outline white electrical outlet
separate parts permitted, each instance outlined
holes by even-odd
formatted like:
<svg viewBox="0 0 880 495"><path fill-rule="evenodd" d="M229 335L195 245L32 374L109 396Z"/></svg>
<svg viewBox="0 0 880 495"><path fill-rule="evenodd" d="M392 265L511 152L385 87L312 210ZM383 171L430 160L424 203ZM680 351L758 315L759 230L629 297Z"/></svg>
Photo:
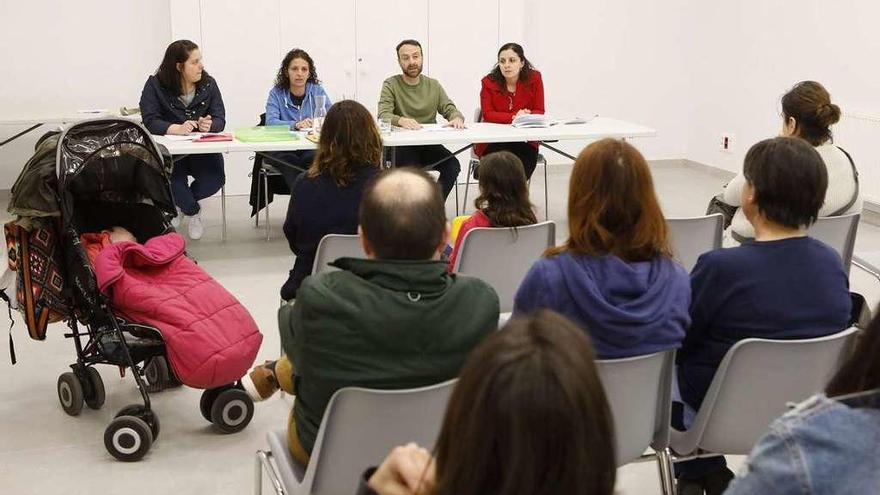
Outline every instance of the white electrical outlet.
<svg viewBox="0 0 880 495"><path fill-rule="evenodd" d="M722 133L719 144L720 149L722 152L731 153L733 148L735 137L732 133L728 133Z"/></svg>

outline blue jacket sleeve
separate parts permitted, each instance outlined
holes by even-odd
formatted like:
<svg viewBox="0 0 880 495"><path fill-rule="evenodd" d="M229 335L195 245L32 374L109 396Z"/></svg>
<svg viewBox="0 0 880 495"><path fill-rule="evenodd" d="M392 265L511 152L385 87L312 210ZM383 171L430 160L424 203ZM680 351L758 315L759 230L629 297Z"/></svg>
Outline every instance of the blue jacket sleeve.
<svg viewBox="0 0 880 495"><path fill-rule="evenodd" d="M211 132L220 132L224 130L226 122L225 117L225 108L220 90L215 79L214 82L208 112L212 119Z"/></svg>
<svg viewBox="0 0 880 495"><path fill-rule="evenodd" d="M292 121L286 121L281 119L281 110L283 103L279 97L278 92L273 89L269 94L266 105L266 119L265 121L266 125L291 125Z"/></svg>
<svg viewBox="0 0 880 495"><path fill-rule="evenodd" d="M546 300L547 286L540 259L529 270L517 291L514 300L513 315L517 316L529 314L536 310L547 306L548 301Z"/></svg>
<svg viewBox="0 0 880 495"><path fill-rule="evenodd" d="M161 95L157 94L155 86L151 82L149 78L143 88L139 104L143 123L150 133L156 135L165 135L169 127L176 122L171 122L164 119L162 114L160 101Z"/></svg>

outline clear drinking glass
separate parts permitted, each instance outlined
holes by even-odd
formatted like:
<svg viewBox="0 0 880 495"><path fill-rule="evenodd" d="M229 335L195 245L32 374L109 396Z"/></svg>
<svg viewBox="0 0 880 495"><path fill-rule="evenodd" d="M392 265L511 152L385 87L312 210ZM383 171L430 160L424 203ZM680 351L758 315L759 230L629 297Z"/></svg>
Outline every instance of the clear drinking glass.
<svg viewBox="0 0 880 495"><path fill-rule="evenodd" d="M323 95L316 95L315 98L315 105L312 117L312 126L313 132L318 133L320 132L322 124L327 112L325 107L326 103L326 97Z"/></svg>
<svg viewBox="0 0 880 495"><path fill-rule="evenodd" d="M392 124L390 118L385 117L378 119L379 125L380 134L385 135L390 134L392 130Z"/></svg>

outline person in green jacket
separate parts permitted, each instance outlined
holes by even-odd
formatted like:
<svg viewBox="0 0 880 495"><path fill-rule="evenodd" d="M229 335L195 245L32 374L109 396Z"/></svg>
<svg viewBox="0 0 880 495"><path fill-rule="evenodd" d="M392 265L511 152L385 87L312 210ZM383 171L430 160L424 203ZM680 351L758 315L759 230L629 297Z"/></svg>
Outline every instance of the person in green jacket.
<svg viewBox="0 0 880 495"><path fill-rule="evenodd" d="M423 65L423 55L420 42L409 39L400 42L396 49L398 60L402 73L388 78L383 84L378 105L378 116L381 121L388 121L394 126L415 130L420 129L423 124L435 124L438 112L448 121L448 125L457 128L464 128L464 117L451 100L437 80L421 74ZM440 181L443 191L443 197L446 198L455 185L460 169L460 161L447 149L443 145L397 146L393 151L396 163L404 165L416 165L424 167L437 163L432 168L440 173Z"/></svg>
<svg viewBox="0 0 880 495"><path fill-rule="evenodd" d="M270 397L278 387L297 396L288 427L288 443L294 457L304 465L308 462L326 406L334 393L341 388L353 386L381 389L403 389L432 385L456 377L471 349L498 328L499 297L488 284L479 279L448 273L440 256L450 234L440 187L423 171L413 168L398 168L385 171L365 188L359 212L359 233L367 259L341 258L331 264L341 270L305 278L294 303L284 305L279 311L279 328L285 358L257 367L241 381L255 401Z"/></svg>

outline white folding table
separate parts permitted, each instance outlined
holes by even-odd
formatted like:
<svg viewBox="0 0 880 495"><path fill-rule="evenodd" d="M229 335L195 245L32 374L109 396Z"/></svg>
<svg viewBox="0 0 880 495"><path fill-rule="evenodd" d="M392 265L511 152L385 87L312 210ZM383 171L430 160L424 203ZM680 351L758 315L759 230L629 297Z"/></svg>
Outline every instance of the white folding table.
<svg viewBox="0 0 880 495"><path fill-rule="evenodd" d="M597 117L584 124L560 124L545 128L517 128L510 125L481 122L468 124L466 129L439 129L405 130L396 128L389 134L382 135L383 146L390 150L393 164L393 148L401 146L436 145L461 145L453 154L456 155L469 149L476 143L525 142L537 142L543 146L574 161L575 157L547 143L572 140L596 140L609 137L622 139L657 136L657 131L645 126L603 117ZM172 156L197 154L242 152L259 153L316 149L316 144L301 136L299 140L267 142L245 142L235 139L231 141L198 143L161 136L153 136L156 142L166 147ZM225 240L225 201L223 201L223 237ZM545 213L547 208L547 186L545 181Z"/></svg>

